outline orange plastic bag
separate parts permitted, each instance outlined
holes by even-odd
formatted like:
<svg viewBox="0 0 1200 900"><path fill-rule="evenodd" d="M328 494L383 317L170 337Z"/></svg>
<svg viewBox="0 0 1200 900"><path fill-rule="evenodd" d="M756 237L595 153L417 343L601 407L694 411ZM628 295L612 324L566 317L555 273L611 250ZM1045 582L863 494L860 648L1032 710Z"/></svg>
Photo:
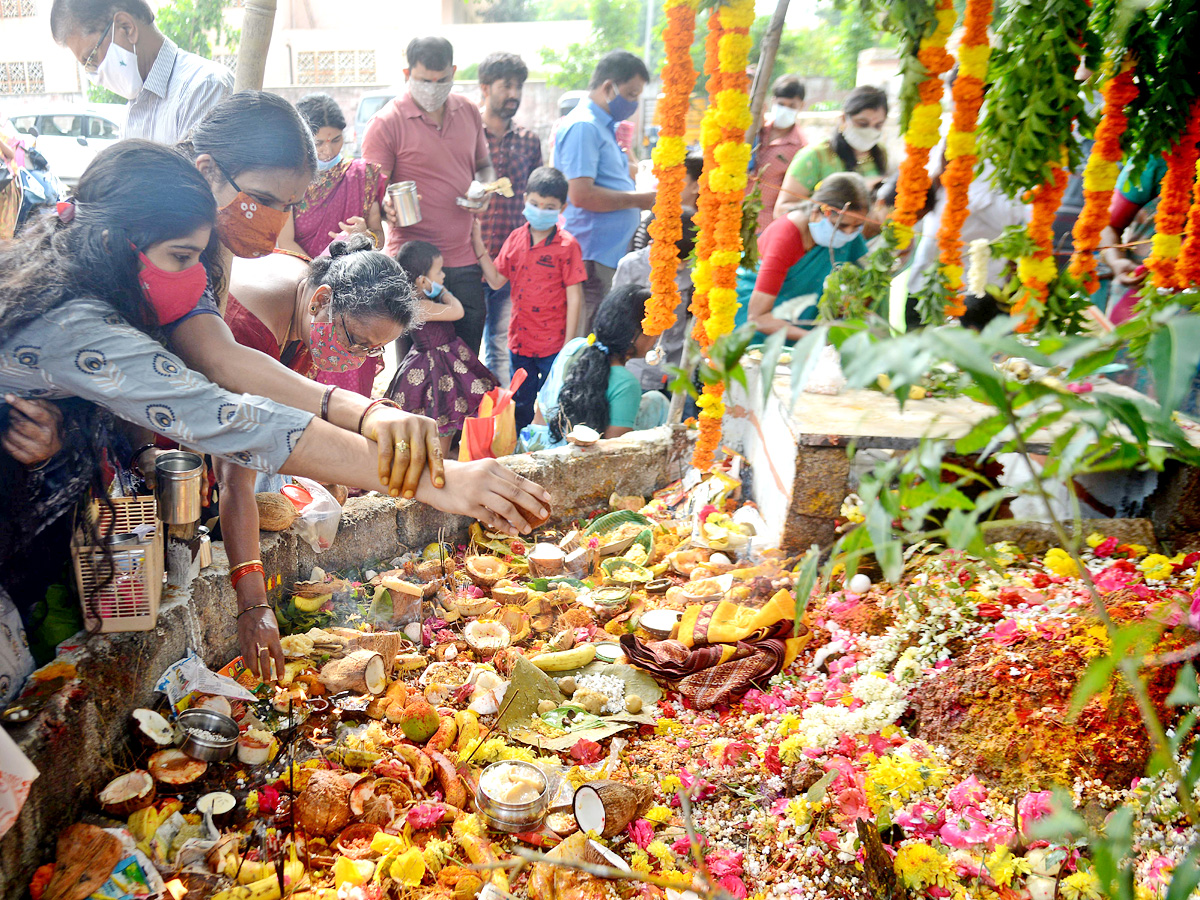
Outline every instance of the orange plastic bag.
<svg viewBox="0 0 1200 900"><path fill-rule="evenodd" d="M515 424L515 408L512 398L525 380L527 373L522 367L514 373L508 388L495 388L485 394L481 400L477 416L465 418L460 445L459 462L506 456L515 452L518 437Z"/></svg>

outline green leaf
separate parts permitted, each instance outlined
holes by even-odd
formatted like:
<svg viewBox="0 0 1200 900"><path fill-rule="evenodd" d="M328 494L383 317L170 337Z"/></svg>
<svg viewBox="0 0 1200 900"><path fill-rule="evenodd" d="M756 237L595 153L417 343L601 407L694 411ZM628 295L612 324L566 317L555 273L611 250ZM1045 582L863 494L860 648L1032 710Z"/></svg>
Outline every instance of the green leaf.
<svg viewBox="0 0 1200 900"><path fill-rule="evenodd" d="M829 786L831 785L838 773L838 769L833 769L827 773L807 790L805 798L808 803L814 805L820 804L825 798Z"/></svg>
<svg viewBox="0 0 1200 900"><path fill-rule="evenodd" d="M767 337L762 347L762 359L760 367L760 380L761 404L765 406L770 397L773 387L774 375L787 340L787 329L781 329Z"/></svg>
<svg viewBox="0 0 1200 900"><path fill-rule="evenodd" d="M795 406L819 357L820 351L826 344L827 326L819 325L813 329L793 347L792 354L791 383L791 406Z"/></svg>
<svg viewBox="0 0 1200 900"><path fill-rule="evenodd" d="M1161 407L1160 416L1165 418L1178 409L1189 392L1200 361L1200 317L1188 316L1174 316L1160 329L1150 337L1146 358L1154 380L1156 395Z"/></svg>
<svg viewBox="0 0 1200 900"><path fill-rule="evenodd" d="M817 575L820 552L817 546L813 545L806 553L804 558L799 566L795 586L795 628L798 630L817 579Z"/></svg>
<svg viewBox="0 0 1200 900"><path fill-rule="evenodd" d="M1168 706L1195 706L1200 705L1200 687L1197 682L1197 673L1192 663L1189 662L1178 672L1174 687L1166 700Z"/></svg>

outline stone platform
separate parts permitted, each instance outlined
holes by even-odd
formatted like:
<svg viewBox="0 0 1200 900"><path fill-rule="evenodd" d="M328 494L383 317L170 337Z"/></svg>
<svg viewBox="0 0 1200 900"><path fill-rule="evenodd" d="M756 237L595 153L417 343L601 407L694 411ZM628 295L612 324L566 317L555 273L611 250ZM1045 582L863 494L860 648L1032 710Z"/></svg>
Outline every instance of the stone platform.
<svg viewBox="0 0 1200 900"><path fill-rule="evenodd" d="M128 716L134 708L156 704L153 685L165 668L193 649L215 670L236 656L236 597L229 584L227 560L221 543L214 545L214 562L186 588L165 590L154 632L94 636L69 656L77 668L79 679L61 690L31 722L8 731L40 773L17 823L0 841L0 898L25 898L32 870L51 857L57 831L74 822L106 782L128 768ZM690 460L691 446L685 428L676 426L635 433L585 449L570 447L505 458L503 463L551 492L553 519L570 519L603 507L612 493L647 495L681 476ZM334 546L318 556L293 533L262 534L261 556L268 575L279 574L284 585L306 577L314 565L331 570L395 555L404 548L421 547L440 538L464 542L471 520L445 514L415 502L372 496L348 500Z"/></svg>

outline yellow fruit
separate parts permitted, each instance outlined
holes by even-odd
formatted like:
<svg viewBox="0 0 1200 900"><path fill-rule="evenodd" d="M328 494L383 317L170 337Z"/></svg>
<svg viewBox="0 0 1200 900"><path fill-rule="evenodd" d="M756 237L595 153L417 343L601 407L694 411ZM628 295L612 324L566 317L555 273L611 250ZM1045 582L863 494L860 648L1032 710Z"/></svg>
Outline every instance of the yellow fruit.
<svg viewBox="0 0 1200 900"><path fill-rule="evenodd" d="M370 879L374 869L374 863L369 860L353 860L340 855L333 866L333 872L335 887L339 889L345 884L353 886L363 885Z"/></svg>
<svg viewBox="0 0 1200 900"><path fill-rule="evenodd" d="M293 602L300 611L309 613L317 611L330 599L330 595L321 595L314 597L307 597L297 596L293 597Z"/></svg>

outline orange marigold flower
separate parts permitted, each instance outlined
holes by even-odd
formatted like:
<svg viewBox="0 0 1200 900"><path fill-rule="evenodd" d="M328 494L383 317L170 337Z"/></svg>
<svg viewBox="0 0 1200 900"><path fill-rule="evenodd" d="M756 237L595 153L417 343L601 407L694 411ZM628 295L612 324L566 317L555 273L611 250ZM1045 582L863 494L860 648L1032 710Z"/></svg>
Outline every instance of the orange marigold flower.
<svg viewBox="0 0 1200 900"><path fill-rule="evenodd" d="M1169 153L1165 155L1168 167L1162 182L1155 221L1156 248L1173 248L1179 243L1187 224L1197 160L1200 150L1196 145L1200 139L1200 97L1192 105L1187 126ZM1162 289L1180 288L1176 270L1178 257L1183 252L1180 248L1174 252L1155 252L1146 261L1147 268L1151 271L1155 286Z"/></svg>

